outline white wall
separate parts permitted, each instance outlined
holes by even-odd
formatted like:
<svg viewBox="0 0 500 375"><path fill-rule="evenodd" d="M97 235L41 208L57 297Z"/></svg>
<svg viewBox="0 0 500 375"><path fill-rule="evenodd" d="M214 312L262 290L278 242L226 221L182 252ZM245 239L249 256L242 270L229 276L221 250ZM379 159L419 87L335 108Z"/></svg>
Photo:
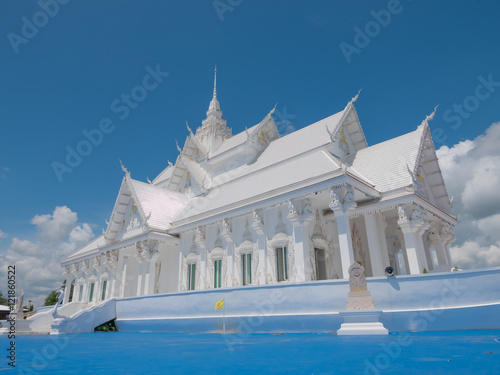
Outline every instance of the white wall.
<svg viewBox="0 0 500 375"><path fill-rule="evenodd" d="M345 309L349 289L348 280L330 280L300 284L279 284L176 293L138 298L117 299L117 325L120 331L213 332L221 330L222 310L214 311L215 302L224 299L227 331L239 331L247 323L253 332L329 332L337 330L342 322L338 312ZM500 267L486 270L466 271L449 273L373 278L368 280L368 287L374 299L376 308L383 311L382 321L390 331L457 329L499 329L500 299Z"/></svg>

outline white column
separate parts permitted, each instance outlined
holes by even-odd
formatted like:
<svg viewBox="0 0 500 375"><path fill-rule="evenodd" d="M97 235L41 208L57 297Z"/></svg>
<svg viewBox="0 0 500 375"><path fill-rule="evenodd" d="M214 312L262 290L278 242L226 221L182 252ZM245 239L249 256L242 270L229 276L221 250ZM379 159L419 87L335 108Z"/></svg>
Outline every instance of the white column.
<svg viewBox="0 0 500 375"><path fill-rule="evenodd" d="M423 273L424 268L429 269L426 257L424 244L422 236L424 232L429 226L428 221L421 216L426 216L426 213L421 211L420 207L414 204L412 212L411 219L408 214L407 209L402 206L398 206L398 214L399 218L398 223L403 233L406 247L406 252L410 274L419 274Z"/></svg>
<svg viewBox="0 0 500 375"><path fill-rule="evenodd" d="M311 267L312 267L310 259L310 239L307 232L307 226L313 220L313 215L310 213L306 215L296 216L293 213L288 215L288 218L291 222L293 226L293 234L295 258L296 282L302 282L311 281L312 277Z"/></svg>
<svg viewBox="0 0 500 375"><path fill-rule="evenodd" d="M221 235L225 238L227 245L227 267L228 279L227 286L230 287L234 286L233 278L236 278L234 267L234 244L231 236L232 234L231 229L227 221L223 221L223 229Z"/></svg>
<svg viewBox="0 0 500 375"><path fill-rule="evenodd" d="M332 189L330 192L330 196L332 200L329 206L334 213L336 218L341 260L343 279L349 279L348 269L354 262L351 227L349 217L349 211L353 210L357 205L354 199L354 189L350 186L339 189Z"/></svg>
<svg viewBox="0 0 500 375"><path fill-rule="evenodd" d="M370 214L364 215L365 224L369 250L370 258L372 269L373 276L383 276L385 272L384 260L382 254L383 252L387 253L387 250L381 248L381 243L379 233L379 229L377 225L378 214L374 213Z"/></svg>
<svg viewBox="0 0 500 375"><path fill-rule="evenodd" d="M142 288L144 275L143 272L143 263L142 258L138 257L136 257L137 262L138 260L139 267L137 277L137 281L136 296L141 296L142 294Z"/></svg>
<svg viewBox="0 0 500 375"><path fill-rule="evenodd" d="M258 249L259 259L257 273L258 277L257 281L259 285L266 285L267 259L266 238L264 234L260 235L259 233L258 238Z"/></svg>
<svg viewBox="0 0 500 375"><path fill-rule="evenodd" d="M149 259L145 264L145 271L144 290L144 294L142 295L153 295L154 293L154 287L156 275L156 262L159 257L160 256L156 253L156 254L152 255Z"/></svg>
<svg viewBox="0 0 500 375"><path fill-rule="evenodd" d="M417 249L417 253L420 259L420 261L423 267L424 268L428 271L430 270L427 258L426 251L424 243L423 235L426 229L422 227L419 227L415 234L416 238ZM423 273L423 268L422 271Z"/></svg>
<svg viewBox="0 0 500 375"><path fill-rule="evenodd" d="M432 228L429 234L429 239L432 244L435 248L437 257L438 265L439 266L441 266L449 264L447 260L446 253L446 251L443 245L443 241L441 237L435 228Z"/></svg>
<svg viewBox="0 0 500 375"><path fill-rule="evenodd" d="M105 300L107 300L113 297L112 293L113 287L113 283L116 276L116 265L107 265L106 267L108 276L107 281L105 296Z"/></svg>
<svg viewBox="0 0 500 375"><path fill-rule="evenodd" d="M82 302L86 303L90 302L88 300L88 293L89 281L89 277L88 273L85 273L85 278L84 285L82 293Z"/></svg>
<svg viewBox="0 0 500 375"><path fill-rule="evenodd" d="M123 259L122 271L121 276L121 280L120 297L124 297L125 296L125 292L127 273L127 268L128 256L124 256Z"/></svg>
<svg viewBox="0 0 500 375"><path fill-rule="evenodd" d="M354 263L354 258L352 242L352 236L350 224L349 216L338 211L335 213L337 220L337 226L339 243L341 259L342 269L342 273L344 280L349 278L348 270L350 266Z"/></svg>
<svg viewBox="0 0 500 375"><path fill-rule="evenodd" d="M416 235L415 231L411 230L411 228L400 225L402 231L404 236L404 240L406 249L406 253L408 261L409 270L408 270L410 274L421 274L423 271L423 266L418 255L418 252L416 240Z"/></svg>
<svg viewBox="0 0 500 375"><path fill-rule="evenodd" d="M73 279L73 277L69 274L67 274L66 282L65 287L63 302L63 304L67 304L69 301L70 292L71 288L71 283Z"/></svg>
<svg viewBox="0 0 500 375"><path fill-rule="evenodd" d="M207 249L205 248L201 248L200 246L200 268L201 266L200 272L200 276L201 280L200 285L201 285L201 289L205 289L205 286L207 282L209 286L209 282L207 279L209 273L207 271Z"/></svg>
<svg viewBox="0 0 500 375"><path fill-rule="evenodd" d="M384 268L384 275L385 273L385 267L390 266L389 255L389 248L387 243L386 232L385 232L387 225L385 218L385 216L383 212L377 214L377 223L379 239L382 261Z"/></svg>
<svg viewBox="0 0 500 375"><path fill-rule="evenodd" d="M258 210L254 210L253 213L252 223L252 227L255 231L258 237L257 238L259 260L256 271L258 276L257 280L257 284L262 285L266 284L267 257L266 240L264 230L264 226L263 221L261 215L263 214Z"/></svg>
<svg viewBox="0 0 500 375"><path fill-rule="evenodd" d="M107 274L111 276L109 277L108 278L108 290L106 293L106 299L114 298L115 294L116 283L117 265L113 264L110 268Z"/></svg>

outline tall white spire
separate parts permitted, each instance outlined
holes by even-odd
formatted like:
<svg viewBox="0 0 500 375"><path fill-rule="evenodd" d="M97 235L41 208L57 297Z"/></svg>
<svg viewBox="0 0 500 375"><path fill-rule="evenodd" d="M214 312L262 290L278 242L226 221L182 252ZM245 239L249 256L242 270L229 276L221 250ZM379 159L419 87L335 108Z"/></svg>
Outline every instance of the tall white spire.
<svg viewBox="0 0 500 375"><path fill-rule="evenodd" d="M224 141L232 136L231 129L226 127L226 121L222 119L222 113L219 102L217 98L217 68L215 65L214 76L214 81L213 96L206 113L207 117L202 121L202 125L197 131L195 135L206 148L209 154L215 151Z"/></svg>
<svg viewBox="0 0 500 375"><path fill-rule="evenodd" d="M217 73L217 68L215 65L214 78L214 82L213 97L210 103L209 108L207 112L207 117L211 117L222 118L222 111L220 110L220 106L217 97L216 83Z"/></svg>
<svg viewBox="0 0 500 375"><path fill-rule="evenodd" d="M215 66L214 75L214 84L213 97L216 98L217 96L216 86L217 70L217 66Z"/></svg>

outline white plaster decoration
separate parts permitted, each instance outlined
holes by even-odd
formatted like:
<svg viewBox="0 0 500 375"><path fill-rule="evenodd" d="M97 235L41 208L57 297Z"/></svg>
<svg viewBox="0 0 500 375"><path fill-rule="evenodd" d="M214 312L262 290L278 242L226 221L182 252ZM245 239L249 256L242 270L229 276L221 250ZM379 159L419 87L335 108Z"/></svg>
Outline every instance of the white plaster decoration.
<svg viewBox="0 0 500 375"><path fill-rule="evenodd" d="M311 279L316 280L318 279L316 267L315 248L323 249L325 253L325 259L327 270L327 279L336 279L339 277L337 268L334 262L333 247L328 240L324 234L322 226L320 221L319 210L316 210L316 218L314 230L311 239L310 244L309 259L311 267Z"/></svg>
<svg viewBox="0 0 500 375"><path fill-rule="evenodd" d="M454 235L454 228L450 223L446 222L442 226L441 230L440 235L443 241L443 245L444 247L447 260L447 264L451 265L452 261L450 252L449 248L451 244L455 241L456 237Z"/></svg>
<svg viewBox="0 0 500 375"><path fill-rule="evenodd" d="M312 213L311 201L308 199L307 198L304 202L304 207L301 215L308 216Z"/></svg>
<svg viewBox="0 0 500 375"><path fill-rule="evenodd" d="M282 233L286 233L286 227L282 219L282 214L281 209L278 209L278 222L275 228L275 234Z"/></svg>
<svg viewBox="0 0 500 375"><path fill-rule="evenodd" d="M92 264L94 269L98 272L100 271L101 263L100 259L98 258L100 257L95 257L93 260Z"/></svg>
<svg viewBox="0 0 500 375"><path fill-rule="evenodd" d="M227 262L227 254L226 250L220 247L215 247L212 251L207 253L207 262L209 273L208 272L209 279L208 283L210 288L215 288L214 281L214 260L222 260L222 273L221 277L222 281L222 287L227 287L228 283Z"/></svg>
<svg viewBox="0 0 500 375"><path fill-rule="evenodd" d="M351 204L355 203L354 200L354 191L352 187L350 186L349 185L346 189L346 191L344 199L344 204Z"/></svg>
<svg viewBox="0 0 500 375"><path fill-rule="evenodd" d="M438 266L440 266L447 265L447 261L445 253L445 251L441 237L440 238L439 230L436 223L432 223L428 235L428 241L430 241L434 247L436 251L437 260L438 262Z"/></svg>
<svg viewBox="0 0 500 375"><path fill-rule="evenodd" d="M90 270L90 260L88 259L84 259L86 260L83 260L81 265L81 269L83 273L88 274Z"/></svg>
<svg viewBox="0 0 500 375"><path fill-rule="evenodd" d="M356 223L352 224L351 236L353 247L354 261L364 266L366 264L363 249L360 233L358 227Z"/></svg>
<svg viewBox="0 0 500 375"><path fill-rule="evenodd" d="M241 270L241 257L243 254L252 253L252 284L258 284L259 272L258 268L259 264L259 250L258 245L250 240L245 240L240 246L236 247L235 252L235 258L237 278L237 283L232 286L239 285L243 285Z"/></svg>
<svg viewBox="0 0 500 375"><path fill-rule="evenodd" d="M76 277L79 272L79 268L78 263L74 263L70 265L70 270L71 274L72 274Z"/></svg>
<svg viewBox="0 0 500 375"><path fill-rule="evenodd" d="M331 189L330 192L331 202L329 206L332 211L333 211L337 210L341 208L341 203L338 197L338 195L335 189Z"/></svg>
<svg viewBox="0 0 500 375"><path fill-rule="evenodd" d="M276 266L276 248L286 246L288 254L288 273L289 279L284 282L292 282L296 281L295 262L295 255L294 242L290 236L283 232L276 234L271 240L267 242L267 256L269 263L268 271L266 273L266 283L270 284L273 283L277 283Z"/></svg>
<svg viewBox="0 0 500 375"><path fill-rule="evenodd" d="M252 242L252 236L249 230L249 226L247 218L245 221L245 230L242 236L242 240L244 241L248 241Z"/></svg>
<svg viewBox="0 0 500 375"><path fill-rule="evenodd" d="M349 273L349 280L350 290L347 302L346 309L349 310L364 310L375 309L375 305L370 293L367 289L367 285L366 280L364 267L355 261L350 267L348 271Z"/></svg>
<svg viewBox="0 0 500 375"><path fill-rule="evenodd" d="M202 227L198 226L196 230L195 239L195 241L201 249L205 247L205 233Z"/></svg>
<svg viewBox="0 0 500 375"><path fill-rule="evenodd" d="M252 227L259 235L263 234L263 229L264 223L263 223L261 210L254 210L253 212L252 219L253 219L252 223Z"/></svg>
<svg viewBox="0 0 500 375"><path fill-rule="evenodd" d="M158 294L158 291L160 287L160 283L161 265L161 260L159 259L157 259L155 263L155 277L154 294Z"/></svg>
<svg viewBox="0 0 500 375"><path fill-rule="evenodd" d="M298 216L297 210L292 200L289 200L288 203L288 214L287 218L290 220L292 220Z"/></svg>
<svg viewBox="0 0 500 375"><path fill-rule="evenodd" d="M231 241L232 230L231 229L231 225L228 219L224 219L222 222L222 230L221 234L226 240L227 241Z"/></svg>
<svg viewBox="0 0 500 375"><path fill-rule="evenodd" d="M194 252L192 252L185 258L184 262L183 271L183 291L187 290L186 282L187 284L187 268L188 264L196 264L195 283L195 289L200 291L202 283L201 276L201 266L200 255Z"/></svg>

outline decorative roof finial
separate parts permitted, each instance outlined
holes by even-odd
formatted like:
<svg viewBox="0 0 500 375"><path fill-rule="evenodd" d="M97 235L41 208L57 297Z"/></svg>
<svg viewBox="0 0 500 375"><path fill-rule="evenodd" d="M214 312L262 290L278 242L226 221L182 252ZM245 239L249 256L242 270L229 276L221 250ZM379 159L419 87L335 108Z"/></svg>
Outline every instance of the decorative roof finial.
<svg viewBox="0 0 500 375"><path fill-rule="evenodd" d="M186 122L186 125L187 129L191 136L194 136L192 131L188 124L187 120Z"/></svg>
<svg viewBox="0 0 500 375"><path fill-rule="evenodd" d="M127 169L123 164L121 160L119 158L119 160L121 167L122 171L126 174L126 177L129 177L130 176L130 172Z"/></svg>
<svg viewBox="0 0 500 375"><path fill-rule="evenodd" d="M433 111L430 115L426 116L426 117L423 121L420 126L428 126L429 121L431 121L434 117L436 113L437 109L439 105L440 104L436 105Z"/></svg>
<svg viewBox="0 0 500 375"><path fill-rule="evenodd" d="M217 98L216 84L217 68L215 64L214 77L214 84L213 97L216 98Z"/></svg>
<svg viewBox="0 0 500 375"><path fill-rule="evenodd" d="M360 93L362 90L362 88L361 88L356 95L356 96L351 99L350 103L352 104L357 101L358 98Z"/></svg>

